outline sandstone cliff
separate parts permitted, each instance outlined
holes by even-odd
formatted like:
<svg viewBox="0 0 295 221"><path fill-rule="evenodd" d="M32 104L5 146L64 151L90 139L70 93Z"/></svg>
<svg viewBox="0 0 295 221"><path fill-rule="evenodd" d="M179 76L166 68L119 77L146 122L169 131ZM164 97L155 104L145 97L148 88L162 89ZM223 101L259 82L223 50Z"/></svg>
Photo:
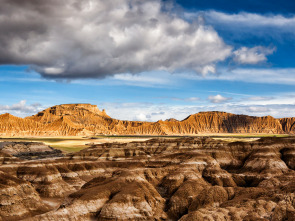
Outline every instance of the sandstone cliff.
<svg viewBox="0 0 295 221"><path fill-rule="evenodd" d="M87 104L65 104L51 107L33 116L22 119L8 114L0 115L0 136L77 136L106 134L125 135L189 135L209 133L273 133L271 134L295 133L295 118L288 118L276 119L270 116L261 117L257 117L242 115L237 115L224 112L202 112L192 115L181 121L171 119L164 121L151 122L129 121L116 120L107 115L104 110L100 111L95 105Z"/></svg>

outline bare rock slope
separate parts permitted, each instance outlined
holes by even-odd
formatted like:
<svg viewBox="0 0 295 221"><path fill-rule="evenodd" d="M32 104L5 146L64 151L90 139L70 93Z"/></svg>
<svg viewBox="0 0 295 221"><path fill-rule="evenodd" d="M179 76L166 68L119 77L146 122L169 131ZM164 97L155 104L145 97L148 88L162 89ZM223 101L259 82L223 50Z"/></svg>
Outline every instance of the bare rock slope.
<svg viewBox="0 0 295 221"><path fill-rule="evenodd" d="M100 111L95 105L87 104L65 104L55 106L42 111L35 115L24 119L13 116L9 114L0 115L0 136L77 136L105 134L130 135L190 135L204 133L254 133L291 134L295 134L295 118L288 118L276 119L270 116L262 117L255 117L243 115L238 115L222 112L202 112L192 115L181 121L171 120L152 122L128 121L117 120L110 117L104 111Z"/></svg>
<svg viewBox="0 0 295 221"><path fill-rule="evenodd" d="M57 157L63 157L62 151L53 148L40 142L0 142L0 149L1 153L6 154L8 154L21 159L25 159L29 160L36 159L48 158Z"/></svg>
<svg viewBox="0 0 295 221"><path fill-rule="evenodd" d="M154 139L143 142L134 142L122 144L112 143L95 145L76 153L69 154L63 157L40 160L23 160L0 150L0 218L4 220L128 220L239 220L295 220L295 138L265 138L251 142L235 142L231 143L204 137L205 138Z"/></svg>

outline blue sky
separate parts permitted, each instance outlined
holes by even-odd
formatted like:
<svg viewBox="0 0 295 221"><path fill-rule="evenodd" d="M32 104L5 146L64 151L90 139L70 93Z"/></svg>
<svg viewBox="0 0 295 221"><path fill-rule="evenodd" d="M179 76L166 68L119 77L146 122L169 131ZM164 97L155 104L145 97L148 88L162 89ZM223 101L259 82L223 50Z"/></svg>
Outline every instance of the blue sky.
<svg viewBox="0 0 295 221"><path fill-rule="evenodd" d="M0 90L1 94L0 105L0 114L8 112L21 117L28 116L50 106L66 103L89 103L98 105L99 109L104 109L112 117L120 119L154 121L162 119L175 118L180 120L193 113L216 110L258 116L271 115L275 117L294 117L295 103L295 64L294 60L295 38L295 1L289 1L212 1L167 1L149 0L144 3L134 0L115 0L116 4L95 0L80 1L72 0L64 1L74 7L66 7L61 3L51 0L36 6L29 0L25 4L18 1L4 1L4 8L13 14L0 17L0 28L6 32L0 32Z"/></svg>

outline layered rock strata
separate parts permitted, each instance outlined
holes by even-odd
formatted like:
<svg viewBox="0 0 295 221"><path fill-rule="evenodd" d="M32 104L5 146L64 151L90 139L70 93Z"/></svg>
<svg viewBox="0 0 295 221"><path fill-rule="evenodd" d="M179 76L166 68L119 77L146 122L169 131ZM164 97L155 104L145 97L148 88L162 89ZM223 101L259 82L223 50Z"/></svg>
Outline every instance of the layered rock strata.
<svg viewBox="0 0 295 221"><path fill-rule="evenodd" d="M37 159L49 158L58 157L63 157L62 151L53 148L40 142L0 142L0 150L2 154L9 154L15 157L22 159L30 160Z"/></svg>
<svg viewBox="0 0 295 221"><path fill-rule="evenodd" d="M180 139L154 139L142 142L103 144L95 145L76 153L69 154L62 158L54 158L42 160L23 160L1 152L0 179L0 217L5 220L120 220L221 220L295 220L295 138L265 138L251 142L228 142L206 138L182 138Z"/></svg>

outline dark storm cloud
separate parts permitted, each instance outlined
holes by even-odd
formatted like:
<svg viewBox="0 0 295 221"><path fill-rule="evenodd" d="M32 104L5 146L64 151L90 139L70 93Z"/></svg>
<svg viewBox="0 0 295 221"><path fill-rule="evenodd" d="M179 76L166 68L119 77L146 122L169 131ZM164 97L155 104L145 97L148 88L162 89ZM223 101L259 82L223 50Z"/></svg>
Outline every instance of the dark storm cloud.
<svg viewBox="0 0 295 221"><path fill-rule="evenodd" d="M45 1L33 0L0 0L0 46L0 64L24 64L29 65L43 76L49 78L99 78L120 73L139 73L144 71L159 70L175 71L185 69L193 70L204 75L210 72L215 72L215 63L224 60L232 54L232 48L224 43L223 41L213 29L200 24L196 22L190 23L184 20L177 15L163 9L163 3L158 0L149 0L145 1L135 0L115 0L111 1L95 0L68 0L64 1L50 0Z"/></svg>

